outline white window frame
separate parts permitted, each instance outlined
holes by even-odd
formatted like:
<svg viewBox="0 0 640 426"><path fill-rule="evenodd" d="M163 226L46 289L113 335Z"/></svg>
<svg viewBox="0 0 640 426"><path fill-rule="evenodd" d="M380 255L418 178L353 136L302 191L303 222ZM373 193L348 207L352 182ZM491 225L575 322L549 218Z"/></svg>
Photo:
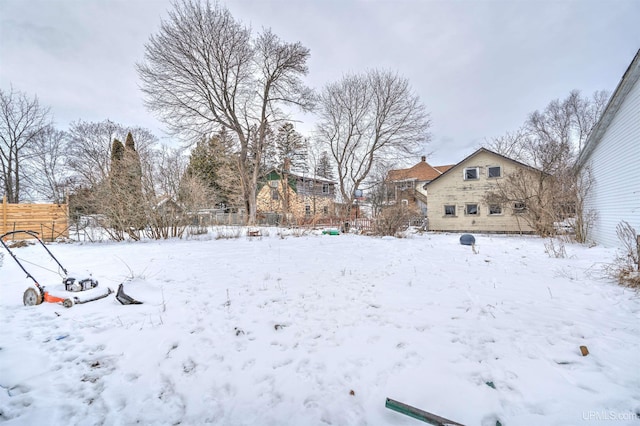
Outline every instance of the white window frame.
<svg viewBox="0 0 640 426"><path fill-rule="evenodd" d="M403 199L402 198L401 203L403 206L408 206L409 202L407 199Z"/></svg>
<svg viewBox="0 0 640 426"><path fill-rule="evenodd" d="M526 211L527 207L525 202L514 202L513 205L513 209L514 213L522 213Z"/></svg>
<svg viewBox="0 0 640 426"><path fill-rule="evenodd" d="M502 167L498 165L496 166L488 166L487 169L487 177L491 179L499 178L502 177ZM499 173L497 176L491 176L491 169L498 169Z"/></svg>
<svg viewBox="0 0 640 426"><path fill-rule="evenodd" d="M475 166L477 167L470 167L464 168L463 173L463 179L466 180L478 180L479 178L479 167ZM476 171L475 172L476 177L472 178L467 177L467 172L472 170Z"/></svg>
<svg viewBox="0 0 640 426"><path fill-rule="evenodd" d="M503 214L503 210L502 205L498 204L490 204L488 210L490 216L496 216L501 215ZM494 208L497 207L499 211L497 212L492 212L492 208Z"/></svg>
<svg viewBox="0 0 640 426"><path fill-rule="evenodd" d="M469 204L465 204L465 209L464 211L466 216L478 216L479 214L479 205L476 203L467 203ZM475 213L469 213L469 207L472 207L470 206L475 206Z"/></svg>

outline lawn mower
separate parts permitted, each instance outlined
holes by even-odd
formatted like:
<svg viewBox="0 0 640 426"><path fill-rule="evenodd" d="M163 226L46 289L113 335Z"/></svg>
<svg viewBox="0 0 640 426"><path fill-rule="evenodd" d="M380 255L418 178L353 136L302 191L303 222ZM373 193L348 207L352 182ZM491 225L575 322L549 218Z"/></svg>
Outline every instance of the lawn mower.
<svg viewBox="0 0 640 426"><path fill-rule="evenodd" d="M67 271L39 237L37 232L25 230L16 230L0 235L0 242L26 274L35 284L26 289L23 296L23 303L27 306L39 305L43 302L54 303L59 303L68 308L72 307L75 304L81 304L103 299L114 292L109 288L98 288L98 281L91 277L80 279L68 276ZM27 271L18 258L4 241L5 237L22 233L27 234L35 239L46 251L56 263L64 274L62 278L62 285L48 286L46 287L42 285ZM142 304L124 293L123 284L120 284L115 298L122 304Z"/></svg>

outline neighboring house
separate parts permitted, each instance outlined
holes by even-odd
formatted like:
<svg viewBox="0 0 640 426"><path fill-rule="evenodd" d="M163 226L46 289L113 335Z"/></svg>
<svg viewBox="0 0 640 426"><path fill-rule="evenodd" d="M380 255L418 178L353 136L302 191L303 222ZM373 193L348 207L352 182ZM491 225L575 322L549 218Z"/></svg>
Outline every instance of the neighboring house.
<svg viewBox="0 0 640 426"><path fill-rule="evenodd" d="M285 172L273 169L267 174L263 183L258 192L257 199L257 210L259 214L276 214L285 216L286 220L308 221L335 216L335 182L326 178L305 176L289 172Z"/></svg>
<svg viewBox="0 0 640 426"><path fill-rule="evenodd" d="M440 166L433 167L426 162L426 157L422 156L420 162L410 168L404 169L398 169L389 171L386 182L386 189L387 199L385 200L386 204L403 204L412 209L422 212L423 215L427 216L427 192L424 185L437 178L454 165Z"/></svg>
<svg viewBox="0 0 640 426"><path fill-rule="evenodd" d="M428 212L429 230L438 231L470 232L521 233L532 233L532 229L521 216L527 205L518 202L511 205L488 205L483 201L486 194L508 175L518 170L534 173L538 171L526 165L483 148L481 148L427 184L429 208Z"/></svg>
<svg viewBox="0 0 640 426"><path fill-rule="evenodd" d="M582 174L589 168L592 174L593 185L585 201L585 211L593 210L596 214L595 222L591 233L591 239L597 243L611 248L620 244L617 237L616 227L622 220L626 221L640 233L640 49L626 71L609 101L598 123L594 127L581 152L576 164Z"/></svg>

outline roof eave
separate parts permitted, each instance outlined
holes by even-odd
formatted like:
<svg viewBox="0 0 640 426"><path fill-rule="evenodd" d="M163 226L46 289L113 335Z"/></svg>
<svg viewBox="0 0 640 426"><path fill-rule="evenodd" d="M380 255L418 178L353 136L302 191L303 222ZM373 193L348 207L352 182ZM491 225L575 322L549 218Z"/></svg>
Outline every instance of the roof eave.
<svg viewBox="0 0 640 426"><path fill-rule="evenodd" d="M591 154L602 138L629 92L640 77L640 48L623 75L608 103L602 115L592 130L585 144L576 161L576 166L579 168L585 164Z"/></svg>

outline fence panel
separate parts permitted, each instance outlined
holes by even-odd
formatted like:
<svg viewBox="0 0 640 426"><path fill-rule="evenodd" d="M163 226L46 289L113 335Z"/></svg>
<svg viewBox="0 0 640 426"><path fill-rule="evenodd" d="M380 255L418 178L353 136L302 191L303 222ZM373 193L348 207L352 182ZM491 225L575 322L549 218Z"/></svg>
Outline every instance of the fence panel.
<svg viewBox="0 0 640 426"><path fill-rule="evenodd" d="M2 205L2 209L0 213L0 234L17 230L29 230L38 232L43 240L52 241L58 238L69 238L68 204L17 204L7 203L6 197L3 197ZM11 238L20 239L32 238L26 234L18 234L11 236Z"/></svg>

